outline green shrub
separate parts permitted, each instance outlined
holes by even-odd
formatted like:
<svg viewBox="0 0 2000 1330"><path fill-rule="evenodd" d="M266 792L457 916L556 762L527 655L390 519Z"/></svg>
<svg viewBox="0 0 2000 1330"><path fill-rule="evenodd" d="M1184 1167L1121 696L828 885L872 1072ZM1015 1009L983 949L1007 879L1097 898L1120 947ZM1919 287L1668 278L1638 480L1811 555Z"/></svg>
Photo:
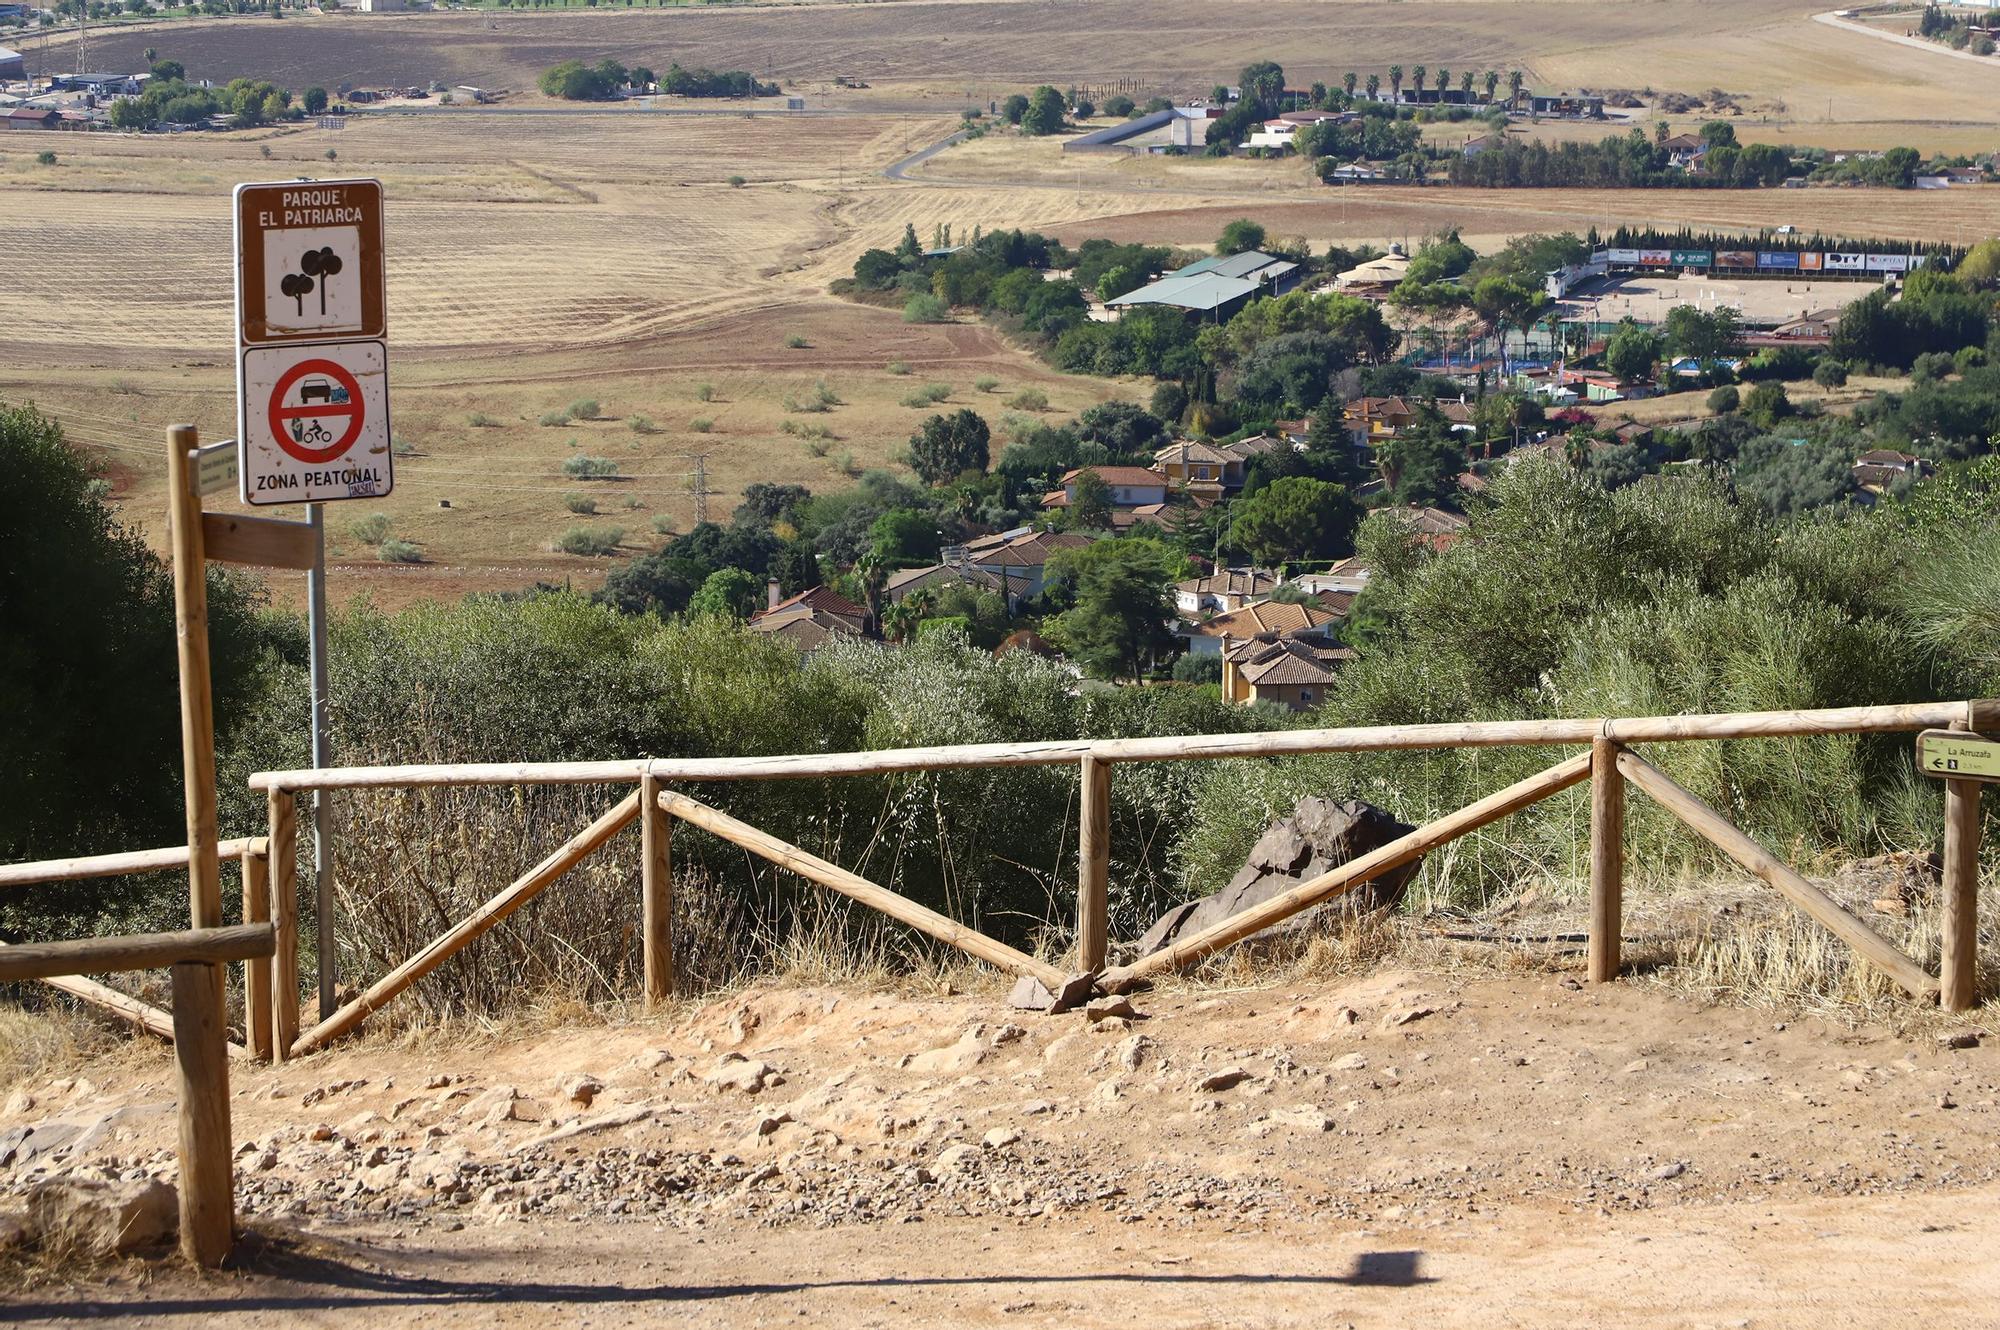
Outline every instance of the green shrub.
<svg viewBox="0 0 2000 1330"><path fill-rule="evenodd" d="M714 385L705 381L696 386L695 395L699 401L706 402L713 400L715 393Z"/></svg>
<svg viewBox="0 0 2000 1330"><path fill-rule="evenodd" d="M658 426L648 417L642 414L635 414L628 420L629 427L634 434L649 435L658 432Z"/></svg>
<svg viewBox="0 0 2000 1330"><path fill-rule="evenodd" d="M1043 412L1049 408L1049 399L1045 392L1036 388L1028 388L1015 393L1007 402L1007 406L1013 410L1027 412Z"/></svg>
<svg viewBox="0 0 2000 1330"><path fill-rule="evenodd" d="M571 416L567 411L559 410L553 410L542 415L539 419L539 424L546 427L561 427L571 423Z"/></svg>
<svg viewBox="0 0 2000 1330"><path fill-rule="evenodd" d="M733 188L743 188L747 182L744 176L739 174L728 176L727 183Z"/></svg>
<svg viewBox="0 0 2000 1330"><path fill-rule="evenodd" d="M36 160L39 165L46 166L56 166L58 161L57 156L53 151L43 150L37 154Z"/></svg>
<svg viewBox="0 0 2000 1330"><path fill-rule="evenodd" d="M563 475L575 479L603 479L616 477L619 472L619 466L615 459L579 454L565 459L562 467Z"/></svg>
<svg viewBox="0 0 2000 1330"><path fill-rule="evenodd" d="M381 543L377 552L379 561L387 563L410 564L421 562L423 558L421 550L414 544L398 539L388 539Z"/></svg>
<svg viewBox="0 0 2000 1330"><path fill-rule="evenodd" d="M570 513L581 515L594 515L597 511L597 503L594 497L576 493L569 493L564 496L564 505Z"/></svg>
<svg viewBox="0 0 2000 1330"><path fill-rule="evenodd" d="M977 391L984 393L992 393L998 388L1000 381L997 377L989 375L982 375L975 379L974 386Z"/></svg>
<svg viewBox="0 0 2000 1330"><path fill-rule="evenodd" d="M1837 388L1845 385L1849 377L1848 368L1844 362L1831 356L1824 356L1816 365L1812 376L1815 383L1825 388Z"/></svg>
<svg viewBox="0 0 2000 1330"><path fill-rule="evenodd" d="M808 413L823 413L829 411L833 406L841 404L841 400L822 378L817 381L810 393L802 397L787 393L782 400L783 407L787 412Z"/></svg>
<svg viewBox="0 0 2000 1330"><path fill-rule="evenodd" d="M559 552L588 557L606 557L617 552L625 533L620 527L590 528L578 526L569 528L557 539L556 548Z"/></svg>
<svg viewBox="0 0 2000 1330"><path fill-rule="evenodd" d="M599 417L600 411L600 404L596 399L584 398L572 402L567 409L569 415L578 420L593 420Z"/></svg>
<svg viewBox="0 0 2000 1330"><path fill-rule="evenodd" d="M787 336L784 340L785 347L789 349L803 349L809 347L810 343L803 335L795 333Z"/></svg>
<svg viewBox="0 0 2000 1330"><path fill-rule="evenodd" d="M910 296L904 305L903 318L906 323L919 324L935 324L949 321L950 309L943 299L933 294L920 292Z"/></svg>
<svg viewBox="0 0 2000 1330"><path fill-rule="evenodd" d="M655 515L651 523L651 527L656 534L667 535L675 534L672 518L665 514Z"/></svg>
<svg viewBox="0 0 2000 1330"><path fill-rule="evenodd" d="M350 533L355 540L364 545L380 545L387 536L391 520L386 514L377 512L369 515L352 523L349 528Z"/></svg>
<svg viewBox="0 0 2000 1330"><path fill-rule="evenodd" d="M905 361L898 360L887 363L886 370L890 375L905 376L912 372L910 367Z"/></svg>
<svg viewBox="0 0 2000 1330"><path fill-rule="evenodd" d="M480 428L488 428L497 427L501 424L499 420L483 412L474 411L468 418L468 424L473 427Z"/></svg>
<svg viewBox="0 0 2000 1330"><path fill-rule="evenodd" d="M1712 390L1707 396L1706 405L1709 412L1716 415L1727 415L1738 411L1740 403L1740 396L1737 388L1732 385L1723 385Z"/></svg>
<svg viewBox="0 0 2000 1330"><path fill-rule="evenodd" d="M690 427L694 432L706 434L713 430L714 423L712 419L705 417L697 417L690 421Z"/></svg>

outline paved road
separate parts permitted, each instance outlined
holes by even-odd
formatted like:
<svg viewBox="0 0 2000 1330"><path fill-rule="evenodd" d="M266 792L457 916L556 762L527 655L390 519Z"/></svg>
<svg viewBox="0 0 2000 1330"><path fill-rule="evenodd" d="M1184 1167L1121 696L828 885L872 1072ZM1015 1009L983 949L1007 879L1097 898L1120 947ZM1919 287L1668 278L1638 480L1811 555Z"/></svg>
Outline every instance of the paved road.
<svg viewBox="0 0 2000 1330"><path fill-rule="evenodd" d="M882 172L885 177L894 181L910 183L906 171L921 164L945 149L962 141L966 136L965 130L954 133L939 141L891 164Z"/></svg>
<svg viewBox="0 0 2000 1330"><path fill-rule="evenodd" d="M2000 68L2000 60L1955 49L1944 44L1920 37L1914 37L1838 17L1835 10L1813 15L1814 21L1833 27L1914 48L1935 54L1977 62L1989 68Z"/></svg>

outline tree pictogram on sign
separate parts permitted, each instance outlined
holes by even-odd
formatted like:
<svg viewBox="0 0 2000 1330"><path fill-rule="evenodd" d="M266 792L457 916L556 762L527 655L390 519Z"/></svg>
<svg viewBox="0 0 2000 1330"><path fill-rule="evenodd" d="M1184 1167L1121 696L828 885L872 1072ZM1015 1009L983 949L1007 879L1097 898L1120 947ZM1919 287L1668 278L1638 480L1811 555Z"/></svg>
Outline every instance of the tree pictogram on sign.
<svg viewBox="0 0 2000 1330"><path fill-rule="evenodd" d="M268 422L274 441L290 456L304 463L318 464L333 461L347 452L361 432L366 417L360 383L345 367L331 360L313 359L299 362L281 376L271 392L268 407Z"/></svg>

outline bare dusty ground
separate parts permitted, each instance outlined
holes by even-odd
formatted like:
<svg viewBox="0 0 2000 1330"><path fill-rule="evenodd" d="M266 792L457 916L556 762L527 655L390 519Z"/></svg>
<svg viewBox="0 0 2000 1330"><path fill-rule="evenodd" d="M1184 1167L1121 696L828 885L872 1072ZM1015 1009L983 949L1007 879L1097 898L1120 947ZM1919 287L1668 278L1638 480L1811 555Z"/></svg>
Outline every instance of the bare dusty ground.
<svg viewBox="0 0 2000 1330"><path fill-rule="evenodd" d="M401 1047L366 1043L277 1069L238 1069L234 1114L246 1241L237 1269L212 1278L138 1261L108 1272L14 1270L0 1318L67 1324L143 1315L150 1324L430 1324L1219 1325L2000 1325L2000 1162L1992 1153L2000 1063L1992 1045L1950 1048L1933 1022L1861 1027L1695 1003L1642 979L1595 989L1554 974L1485 978L1390 970L1335 984L1141 994L1133 1019L1021 1014L989 995L922 998L821 989L756 990L670 1015L507 1040L437 1034ZM167 1058L146 1048L60 1079L39 1078L0 1120L69 1143L0 1173L14 1192L49 1174L172 1169Z"/></svg>

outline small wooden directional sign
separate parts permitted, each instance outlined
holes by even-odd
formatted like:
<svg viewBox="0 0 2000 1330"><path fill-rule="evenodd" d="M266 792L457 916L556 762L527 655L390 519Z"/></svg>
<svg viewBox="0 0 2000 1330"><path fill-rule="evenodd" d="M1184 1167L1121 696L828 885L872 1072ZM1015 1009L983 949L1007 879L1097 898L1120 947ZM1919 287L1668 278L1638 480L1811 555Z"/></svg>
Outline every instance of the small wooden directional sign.
<svg viewBox="0 0 2000 1330"><path fill-rule="evenodd" d="M1926 730L1919 735L1917 743L1918 765L1923 774L1936 778L2000 782L2000 740L1969 732L1948 730Z"/></svg>

